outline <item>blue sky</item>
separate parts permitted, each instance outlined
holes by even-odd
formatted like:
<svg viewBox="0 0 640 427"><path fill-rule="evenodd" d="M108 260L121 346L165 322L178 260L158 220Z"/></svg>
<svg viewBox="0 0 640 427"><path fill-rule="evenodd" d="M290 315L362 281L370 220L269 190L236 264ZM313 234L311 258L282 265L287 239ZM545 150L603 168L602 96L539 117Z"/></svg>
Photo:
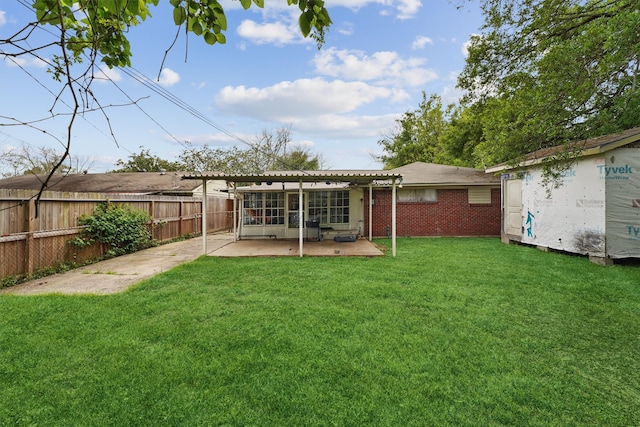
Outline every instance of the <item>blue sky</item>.
<svg viewBox="0 0 640 427"><path fill-rule="evenodd" d="M327 35L325 44L319 52L313 40L302 38L297 25L297 7L286 7L286 0L267 0L264 9L242 10L238 1L223 1L229 24L226 44L209 46L191 34L187 40L182 33L160 69L165 51L169 48L176 34L167 0L161 0L161 5L152 11L153 17L130 31L133 70L109 70L104 73L110 78L94 83L94 91L109 119L115 140L102 111L89 112L75 123L71 152L90 166L89 171L95 173L114 169L118 159L126 159L142 147L166 160L175 160L187 141L195 145L244 148L263 131L273 132L282 127L290 127L293 144L303 146L322 156L326 169L377 169L383 166L373 160L372 154L381 154L377 141L393 132L397 120L404 112L418 108L423 92L441 95L446 103L455 101L461 94L455 87L456 77L464 65L466 44L472 34L477 34L482 21L478 1L448 0L363 0L325 1L334 22ZM0 124L35 120L47 118L60 86L37 60L24 57L17 61L0 59ZM68 124L67 107L58 101L55 112L63 115L38 122L35 129L19 126L0 126L0 153L20 146L60 148ZM33 12L15 0L0 0L0 39L5 39L34 19ZM145 85L131 74L149 78Z"/></svg>

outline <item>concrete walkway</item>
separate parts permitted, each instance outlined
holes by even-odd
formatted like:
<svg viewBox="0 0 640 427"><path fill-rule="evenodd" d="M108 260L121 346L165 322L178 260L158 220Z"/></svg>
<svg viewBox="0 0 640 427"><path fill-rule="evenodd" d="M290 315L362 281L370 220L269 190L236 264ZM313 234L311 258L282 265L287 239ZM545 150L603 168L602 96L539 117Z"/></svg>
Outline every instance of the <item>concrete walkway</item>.
<svg viewBox="0 0 640 427"><path fill-rule="evenodd" d="M0 290L0 294L30 295L58 293L63 294L92 294L103 295L121 292L141 281L168 270L176 266L199 258L203 253L202 237L198 237L188 240L167 244L88 265L66 272L44 277ZM208 235L207 240L207 255L221 257L280 256L299 256L299 240L273 240L269 239L257 240L241 240L234 243L232 233ZM383 256L383 252L372 243L362 238L354 242L339 243L332 240L325 240L320 242L304 241L302 253L306 256L364 256L368 257Z"/></svg>
<svg viewBox="0 0 640 427"><path fill-rule="evenodd" d="M0 290L0 294L9 294L26 295L60 293L65 294L97 294L101 295L122 292L134 284L179 265L196 259L203 254L202 241L201 237L163 245L99 262L66 272L45 277ZM214 234L207 237L207 251L210 253L232 242L232 234Z"/></svg>

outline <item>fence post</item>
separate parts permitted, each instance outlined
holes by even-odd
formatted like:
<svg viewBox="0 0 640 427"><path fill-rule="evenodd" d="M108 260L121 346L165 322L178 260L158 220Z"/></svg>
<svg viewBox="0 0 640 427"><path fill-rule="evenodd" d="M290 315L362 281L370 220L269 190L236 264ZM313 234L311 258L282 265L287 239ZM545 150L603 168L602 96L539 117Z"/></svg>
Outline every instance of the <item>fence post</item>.
<svg viewBox="0 0 640 427"><path fill-rule="evenodd" d="M184 217L183 219L184 211L184 203L183 201L179 201L179 222L178 233L180 237L184 234L183 229L184 229L183 225Z"/></svg>
<svg viewBox="0 0 640 427"><path fill-rule="evenodd" d="M35 198L30 198L28 204L28 209L26 209L26 214L25 223L26 227L25 258L24 270L27 274L27 276L32 276L35 271L35 241L34 237L35 219Z"/></svg>

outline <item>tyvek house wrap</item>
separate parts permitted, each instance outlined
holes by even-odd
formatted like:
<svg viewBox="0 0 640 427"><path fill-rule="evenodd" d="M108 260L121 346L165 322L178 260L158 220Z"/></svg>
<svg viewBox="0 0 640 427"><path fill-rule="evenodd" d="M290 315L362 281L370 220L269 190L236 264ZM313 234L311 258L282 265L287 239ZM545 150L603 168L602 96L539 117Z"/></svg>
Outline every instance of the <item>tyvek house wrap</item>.
<svg viewBox="0 0 640 427"><path fill-rule="evenodd" d="M632 148L621 148L607 153L605 159L605 166L600 168L599 178L605 183L607 196L606 203L606 253L611 258L640 257L640 150Z"/></svg>
<svg viewBox="0 0 640 427"><path fill-rule="evenodd" d="M580 159L563 173L561 184L557 189L551 184L544 184L541 169L532 169L524 175L522 182L522 191L523 243L570 252L601 257L605 256L605 180L601 179L599 173L605 166L605 158L601 156Z"/></svg>

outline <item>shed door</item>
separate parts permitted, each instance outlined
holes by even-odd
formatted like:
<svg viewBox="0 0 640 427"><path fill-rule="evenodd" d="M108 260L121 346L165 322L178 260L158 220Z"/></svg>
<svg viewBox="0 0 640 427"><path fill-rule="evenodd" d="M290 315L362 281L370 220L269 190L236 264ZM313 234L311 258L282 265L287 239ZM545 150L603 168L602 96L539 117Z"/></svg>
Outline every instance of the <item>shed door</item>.
<svg viewBox="0 0 640 427"><path fill-rule="evenodd" d="M522 181L518 179L505 181L505 232L509 235L522 236L523 231L522 230L523 225L522 216Z"/></svg>

